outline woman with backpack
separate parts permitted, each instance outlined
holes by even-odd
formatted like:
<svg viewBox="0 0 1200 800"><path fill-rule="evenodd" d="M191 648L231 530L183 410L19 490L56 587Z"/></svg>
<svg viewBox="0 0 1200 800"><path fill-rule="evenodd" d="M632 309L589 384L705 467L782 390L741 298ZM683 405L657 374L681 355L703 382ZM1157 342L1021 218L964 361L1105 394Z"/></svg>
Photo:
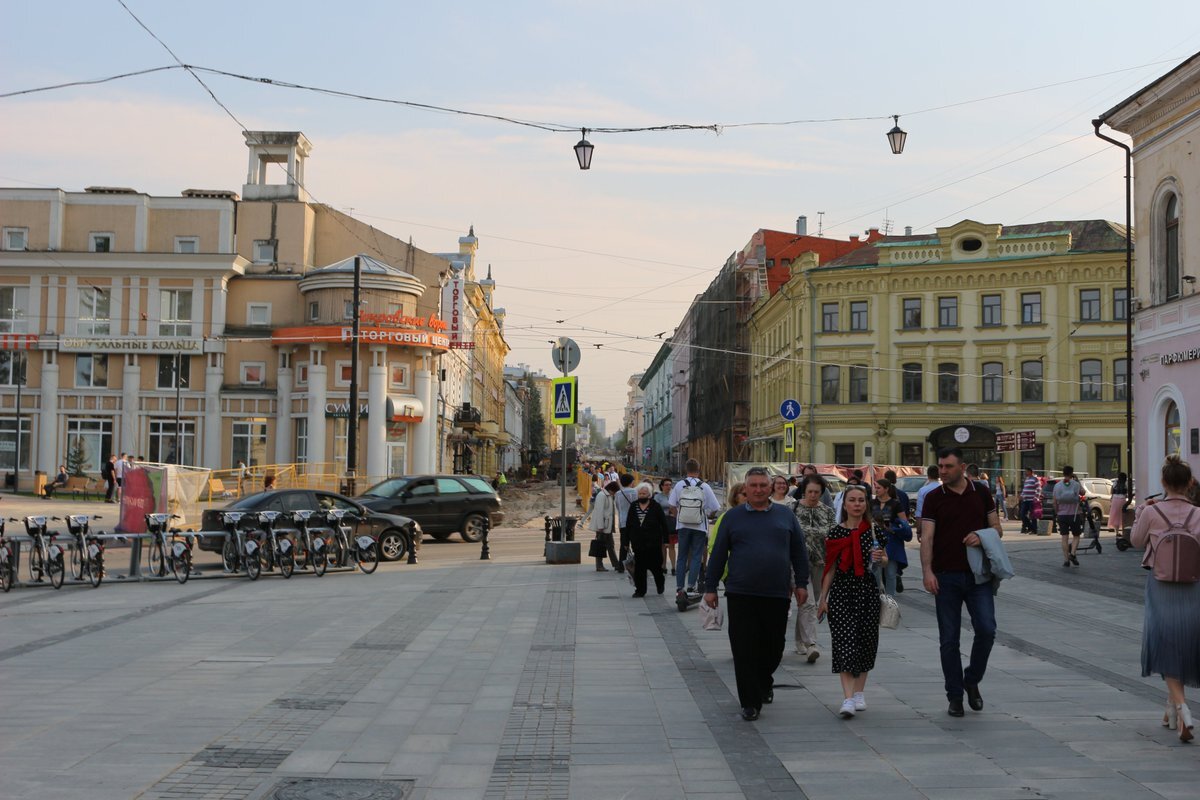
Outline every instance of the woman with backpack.
<svg viewBox="0 0 1200 800"><path fill-rule="evenodd" d="M1200 510L1188 499L1193 477L1190 466L1175 454L1166 458L1161 475L1164 497L1140 512L1131 534L1133 547L1146 547L1143 567L1151 571L1146 583L1141 675L1161 674L1167 686L1168 699L1162 725L1179 732L1180 741L1187 742L1193 738L1193 719L1185 697L1185 687L1200 688L1200 571Z"/></svg>

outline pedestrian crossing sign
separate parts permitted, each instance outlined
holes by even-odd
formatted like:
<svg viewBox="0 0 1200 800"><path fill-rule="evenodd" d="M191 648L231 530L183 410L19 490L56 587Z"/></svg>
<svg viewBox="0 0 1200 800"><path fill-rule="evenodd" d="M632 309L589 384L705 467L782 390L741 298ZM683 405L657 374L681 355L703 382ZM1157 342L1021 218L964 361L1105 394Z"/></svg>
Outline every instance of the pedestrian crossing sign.
<svg viewBox="0 0 1200 800"><path fill-rule="evenodd" d="M784 424L783 439L783 450L785 454L791 454L795 452L795 423L789 422Z"/></svg>
<svg viewBox="0 0 1200 800"><path fill-rule="evenodd" d="M576 425L578 402L578 377L553 378L553 423L559 425Z"/></svg>

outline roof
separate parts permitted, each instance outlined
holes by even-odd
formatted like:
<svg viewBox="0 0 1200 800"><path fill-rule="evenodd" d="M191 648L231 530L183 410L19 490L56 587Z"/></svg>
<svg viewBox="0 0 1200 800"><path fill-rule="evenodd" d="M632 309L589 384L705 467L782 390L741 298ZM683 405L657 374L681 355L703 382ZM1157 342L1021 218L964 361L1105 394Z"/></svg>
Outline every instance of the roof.
<svg viewBox="0 0 1200 800"><path fill-rule="evenodd" d="M306 277L323 274L340 273L353 273L355 269L355 259L359 258L362 262L362 274L401 277L415 277L409 272L385 263L365 254L359 254L332 264L308 271Z"/></svg>
<svg viewBox="0 0 1200 800"><path fill-rule="evenodd" d="M768 293L772 295L791 279L790 263L805 252L816 252L820 264L844 255L862 246L863 242L856 237L848 240L841 240L818 236L806 235L768 229L761 229L766 258L774 260L775 265L767 269Z"/></svg>
<svg viewBox="0 0 1200 800"><path fill-rule="evenodd" d="M1002 228L1001 239L1045 235L1066 232L1071 234L1072 252L1096 252L1123 251L1125 247L1125 226L1108 220L1097 219L1077 221L1050 221L1021 225L1006 226ZM879 261L879 246L933 242L937 239L926 233L907 236L886 236L873 243L861 247L845 255L823 264L820 268L835 268L877 265Z"/></svg>
<svg viewBox="0 0 1200 800"><path fill-rule="evenodd" d="M1154 80L1100 115L1098 119L1104 122L1143 95L1173 77L1177 73L1186 69L1200 57L1200 53L1196 53L1183 61L1173 69Z"/></svg>

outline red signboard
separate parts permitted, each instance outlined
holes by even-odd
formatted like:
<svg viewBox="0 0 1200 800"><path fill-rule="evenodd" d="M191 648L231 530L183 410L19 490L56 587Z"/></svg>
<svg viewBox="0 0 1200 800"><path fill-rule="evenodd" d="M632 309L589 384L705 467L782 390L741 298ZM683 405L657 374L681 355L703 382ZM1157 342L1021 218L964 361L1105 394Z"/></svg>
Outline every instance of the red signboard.
<svg viewBox="0 0 1200 800"><path fill-rule="evenodd" d="M0 350L27 350L36 348L38 344L38 335L34 334L0 334Z"/></svg>

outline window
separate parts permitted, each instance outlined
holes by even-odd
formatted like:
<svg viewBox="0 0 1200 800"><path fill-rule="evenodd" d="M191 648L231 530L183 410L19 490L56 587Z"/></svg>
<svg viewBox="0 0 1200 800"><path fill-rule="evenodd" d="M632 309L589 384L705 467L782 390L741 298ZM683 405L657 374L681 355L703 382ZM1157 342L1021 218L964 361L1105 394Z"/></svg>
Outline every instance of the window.
<svg viewBox="0 0 1200 800"><path fill-rule="evenodd" d="M296 386L306 386L308 382L309 362L298 362L296 366L295 377Z"/></svg>
<svg viewBox="0 0 1200 800"><path fill-rule="evenodd" d="M1022 293L1021 297L1022 311L1022 324L1039 324L1042 322L1041 303L1041 296L1040 292L1035 292L1031 293Z"/></svg>
<svg viewBox="0 0 1200 800"><path fill-rule="evenodd" d="M920 467L926 466L924 462L924 444L919 443L901 443L900 450L901 466Z"/></svg>
<svg viewBox="0 0 1200 800"><path fill-rule="evenodd" d="M1118 288L1113 290L1113 320L1126 321L1129 312L1128 293L1125 288Z"/></svg>
<svg viewBox="0 0 1200 800"><path fill-rule="evenodd" d="M959 366L954 363L940 363L938 367L938 403L959 403Z"/></svg>
<svg viewBox="0 0 1200 800"><path fill-rule="evenodd" d="M1164 419L1165 423L1164 430L1164 452L1166 456L1181 454L1182 438L1181 417L1178 405L1173 401L1169 400Z"/></svg>
<svg viewBox="0 0 1200 800"><path fill-rule="evenodd" d="M275 262L276 258L276 242L273 240L255 240L253 252L253 262L260 264L270 264Z"/></svg>
<svg viewBox="0 0 1200 800"><path fill-rule="evenodd" d="M437 490L439 495L465 494L468 492L467 488L457 480L452 478L438 478L436 481Z"/></svg>
<svg viewBox="0 0 1200 800"><path fill-rule="evenodd" d="M27 287L0 287L0 333L22 333L27 331L27 322L25 316L25 309L29 307L29 291Z"/></svg>
<svg viewBox="0 0 1200 800"><path fill-rule="evenodd" d="M335 384L338 386L350 386L352 375L350 360L345 361L337 361L335 365Z"/></svg>
<svg viewBox="0 0 1200 800"><path fill-rule="evenodd" d="M76 388L99 387L107 387L108 356L100 354L80 354L75 357L75 384Z"/></svg>
<svg viewBox="0 0 1200 800"><path fill-rule="evenodd" d="M1101 293L1099 289L1080 289L1079 294L1079 321L1099 321L1101 318Z"/></svg>
<svg viewBox="0 0 1200 800"><path fill-rule="evenodd" d="M68 419L67 428L66 453L63 462L75 462L77 466L77 473L98 473L101 464L109 458L113 449L113 422L107 419L89 419L75 418Z"/></svg>
<svg viewBox="0 0 1200 800"><path fill-rule="evenodd" d="M28 415L23 415L20 420L20 434L18 442L16 418L0 418L0 470L13 472L18 450L20 453L20 470L29 470L32 452L30 436L32 420Z"/></svg>
<svg viewBox="0 0 1200 800"><path fill-rule="evenodd" d="M7 386L27 386L28 355L24 352L15 350L0 350L0 385Z"/></svg>
<svg viewBox="0 0 1200 800"><path fill-rule="evenodd" d="M298 417L293 419L293 423L295 432L295 452L294 457L296 462L304 464L307 460L307 444L308 422L307 417Z"/></svg>
<svg viewBox="0 0 1200 800"><path fill-rule="evenodd" d="M195 465L195 421L181 420L177 432L175 419L168 420L151 420L149 424L149 461L161 463Z"/></svg>
<svg viewBox="0 0 1200 800"><path fill-rule="evenodd" d="M190 382L190 357L166 354L158 355L157 388L162 389L176 389L176 370L178 367L178 387L187 388Z"/></svg>
<svg viewBox="0 0 1200 800"><path fill-rule="evenodd" d="M160 291L160 311L159 336L189 337L192 333L192 291L188 289L165 289Z"/></svg>
<svg viewBox="0 0 1200 800"><path fill-rule="evenodd" d="M1114 387L1113 400L1124 402L1127 398L1129 389L1128 370L1128 362L1126 358L1118 358L1113 363Z"/></svg>
<svg viewBox="0 0 1200 800"><path fill-rule="evenodd" d="M271 325L271 311L272 307L270 303L249 303L247 307L247 325L257 327L265 327Z"/></svg>
<svg viewBox="0 0 1200 800"><path fill-rule="evenodd" d="M834 461L836 465L849 466L856 466L855 461L855 445L852 443L836 443L833 445L834 455Z"/></svg>
<svg viewBox="0 0 1200 800"><path fill-rule="evenodd" d="M922 380L922 369L920 363L905 363L902 368L902 402L911 402L918 403L923 401Z"/></svg>
<svg viewBox="0 0 1200 800"><path fill-rule="evenodd" d="M107 291L91 286L79 289L78 310L78 316L76 328L78 334L82 336L107 336L111 333L110 297Z"/></svg>
<svg viewBox="0 0 1200 800"><path fill-rule="evenodd" d="M199 252L199 237L175 237L174 244L175 252L181 254L194 254Z"/></svg>
<svg viewBox="0 0 1200 800"><path fill-rule="evenodd" d="M319 321L319 302L308 302L308 317L309 321Z"/></svg>
<svg viewBox="0 0 1200 800"><path fill-rule="evenodd" d="M1020 451L1020 464L1022 472L1027 468L1032 468L1036 474L1042 474L1045 469L1045 444L1039 444L1033 451ZM1014 485L1014 489L1019 488Z"/></svg>
<svg viewBox="0 0 1200 800"><path fill-rule="evenodd" d="M866 365L852 365L849 369L849 403L864 403L868 402L868 371Z"/></svg>
<svg viewBox="0 0 1200 800"><path fill-rule="evenodd" d="M922 326L922 300L919 298L905 298L902 302L902 307L903 329L920 329Z"/></svg>
<svg viewBox="0 0 1200 800"><path fill-rule="evenodd" d="M1096 476L1115 478L1120 470L1121 452L1121 445L1111 444L1096 444Z"/></svg>
<svg viewBox="0 0 1200 800"><path fill-rule="evenodd" d="M1181 295L1179 253L1179 222L1178 197L1171 193L1165 205L1163 220L1164 228L1164 297L1168 300L1177 298Z"/></svg>
<svg viewBox="0 0 1200 800"><path fill-rule="evenodd" d="M1102 361L1094 359L1086 359L1080 362L1080 381L1079 398L1081 402L1094 402L1102 400Z"/></svg>
<svg viewBox="0 0 1200 800"><path fill-rule="evenodd" d="M352 320L354 317L354 307L353 302L349 300L345 300L343 303L343 319L348 320Z"/></svg>
<svg viewBox="0 0 1200 800"><path fill-rule="evenodd" d="M867 301L852 301L850 304L850 329L853 331L868 331L868 305Z"/></svg>
<svg viewBox="0 0 1200 800"><path fill-rule="evenodd" d="M953 328L959 326L958 315L958 297L938 297L938 326L942 328Z"/></svg>
<svg viewBox="0 0 1200 800"><path fill-rule="evenodd" d="M27 249L28 239L28 228L19 228L5 227L3 230L3 249L10 251L23 251Z"/></svg>
<svg viewBox="0 0 1200 800"><path fill-rule="evenodd" d="M1003 403L1003 365L999 362L987 362L982 365L983 374L982 381L982 403Z"/></svg>
<svg viewBox="0 0 1200 800"><path fill-rule="evenodd" d="M1023 362L1021 366L1021 402L1041 402L1043 398L1043 365L1040 360Z"/></svg>
<svg viewBox="0 0 1200 800"><path fill-rule="evenodd" d="M839 321L838 317L839 311L838 303L822 303L822 332L837 332L839 329Z"/></svg>
<svg viewBox="0 0 1200 800"><path fill-rule="evenodd" d="M244 385L263 385L265 377L265 362L242 362L240 366L241 374L241 383Z"/></svg>
<svg viewBox="0 0 1200 800"><path fill-rule="evenodd" d="M113 234L109 233L91 233L89 237L89 249L91 252L104 253L112 252L113 242Z"/></svg>
<svg viewBox="0 0 1200 800"><path fill-rule="evenodd" d="M840 388L840 367L833 365L827 365L822 367L821 373L822 379L822 403L836 404L839 403Z"/></svg>
<svg viewBox="0 0 1200 800"><path fill-rule="evenodd" d="M389 365L389 381L391 388L404 389L411 389L411 374L410 365L402 362L391 362Z"/></svg>
<svg viewBox="0 0 1200 800"><path fill-rule="evenodd" d="M267 432L267 422L265 418L252 418L246 420L234 422L232 432L232 449L231 458L233 465L242 460L247 466L254 466L265 463Z"/></svg>
<svg viewBox="0 0 1200 800"><path fill-rule="evenodd" d="M981 324L985 327L994 327L1002 325L1002 300L1001 295L996 294L982 295Z"/></svg>

